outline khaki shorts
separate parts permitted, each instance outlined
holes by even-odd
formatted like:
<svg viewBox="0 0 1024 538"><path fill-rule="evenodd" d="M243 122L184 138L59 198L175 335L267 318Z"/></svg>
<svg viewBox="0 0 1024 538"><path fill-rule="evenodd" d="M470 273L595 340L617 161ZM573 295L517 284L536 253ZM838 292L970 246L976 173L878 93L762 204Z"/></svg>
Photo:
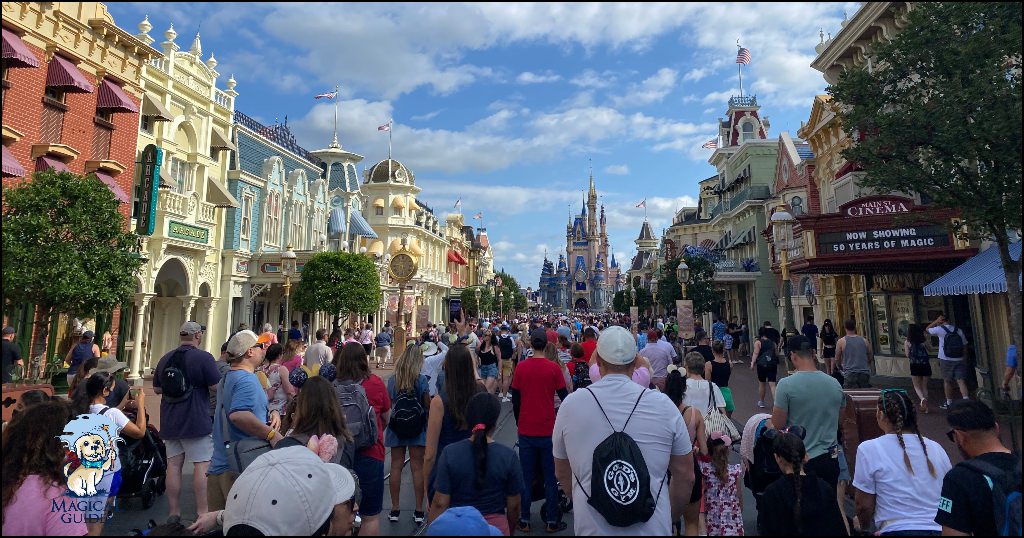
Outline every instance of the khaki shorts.
<svg viewBox="0 0 1024 538"><path fill-rule="evenodd" d="M514 361L510 359L502 359L501 362L501 373L502 377L508 377L512 376L514 367Z"/></svg>
<svg viewBox="0 0 1024 538"><path fill-rule="evenodd" d="M169 440L165 440L166 451L168 459L184 454L186 462L193 463L211 461L213 453L213 443L212 434L201 437Z"/></svg>
<svg viewBox="0 0 1024 538"><path fill-rule="evenodd" d="M207 474L207 486L208 508L211 511L223 510L225 508L226 500L230 490L239 474L231 471L226 471L221 474Z"/></svg>

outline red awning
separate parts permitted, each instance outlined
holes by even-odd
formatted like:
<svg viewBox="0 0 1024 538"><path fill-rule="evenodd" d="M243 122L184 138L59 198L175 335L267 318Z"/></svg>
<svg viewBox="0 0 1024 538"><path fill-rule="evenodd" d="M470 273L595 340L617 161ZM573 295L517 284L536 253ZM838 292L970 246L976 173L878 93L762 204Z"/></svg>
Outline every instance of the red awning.
<svg viewBox="0 0 1024 538"><path fill-rule="evenodd" d="M24 177L26 174L24 167L20 165L7 146L2 146L2 173L3 177Z"/></svg>
<svg viewBox="0 0 1024 538"><path fill-rule="evenodd" d="M72 172L65 163L53 157L44 155L39 157L36 162L36 171L45 171L51 168L59 172L63 171L66 172Z"/></svg>
<svg viewBox="0 0 1024 538"><path fill-rule="evenodd" d="M71 61L55 54L49 65L46 84L47 87L57 87L62 89L67 92L78 93L91 93L94 89L85 77Z"/></svg>
<svg viewBox="0 0 1024 538"><path fill-rule="evenodd" d="M127 194L119 187L113 177L101 171L98 170L92 173L106 185L120 202L124 203L128 203L131 201Z"/></svg>
<svg viewBox="0 0 1024 538"><path fill-rule="evenodd" d="M108 79L104 79L101 84L98 95L97 109L107 109L113 112L120 112L139 113L139 108L125 92L123 89Z"/></svg>
<svg viewBox="0 0 1024 538"><path fill-rule="evenodd" d="M7 67L39 67L39 61L31 50L18 35L6 28L2 28L2 58Z"/></svg>
<svg viewBox="0 0 1024 538"><path fill-rule="evenodd" d="M456 251L449 249L447 258L449 262L455 263L461 265L468 265L468 263L462 255Z"/></svg>

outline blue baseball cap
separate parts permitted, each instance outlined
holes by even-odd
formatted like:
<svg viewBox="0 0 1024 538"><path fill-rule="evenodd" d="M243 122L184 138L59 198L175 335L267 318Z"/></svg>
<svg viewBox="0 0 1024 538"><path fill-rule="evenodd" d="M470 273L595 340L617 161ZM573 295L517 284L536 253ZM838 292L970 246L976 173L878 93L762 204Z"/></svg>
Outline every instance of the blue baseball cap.
<svg viewBox="0 0 1024 538"><path fill-rule="evenodd" d="M302 340L302 332L298 329L293 328L288 330L288 340Z"/></svg>
<svg viewBox="0 0 1024 538"><path fill-rule="evenodd" d="M484 517L474 506L462 506L447 509L436 520L431 523L426 532L427 536L505 536L498 528L488 524Z"/></svg>

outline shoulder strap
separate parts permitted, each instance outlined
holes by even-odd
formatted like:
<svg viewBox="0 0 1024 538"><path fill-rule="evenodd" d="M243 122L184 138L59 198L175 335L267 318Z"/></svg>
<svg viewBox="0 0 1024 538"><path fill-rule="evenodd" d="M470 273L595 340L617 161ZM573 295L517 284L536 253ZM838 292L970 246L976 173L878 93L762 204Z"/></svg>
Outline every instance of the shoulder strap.
<svg viewBox="0 0 1024 538"><path fill-rule="evenodd" d="M955 327L954 326L954 331L952 331L948 329L946 324L943 324L939 326L944 330L946 334L951 334L955 331Z"/></svg>
<svg viewBox="0 0 1024 538"><path fill-rule="evenodd" d="M218 412L221 416L222 422L222 441L226 446L230 441L229 417L226 410L225 401L230 401L231 397L226 391L226 381L232 370L228 370L222 378L218 390L218 398L217 402Z"/></svg>
<svg viewBox="0 0 1024 538"><path fill-rule="evenodd" d="M110 408L111 407L105 406L97 413L100 415L105 415L108 410L109 412Z"/></svg>
<svg viewBox="0 0 1024 538"><path fill-rule="evenodd" d="M986 477L988 480L990 488L992 488L994 483L999 483L1005 487L1012 482L1006 470L984 461L981 461L975 458L961 462L965 467ZM1017 465L1017 470L1020 470L1020 461Z"/></svg>
<svg viewBox="0 0 1024 538"><path fill-rule="evenodd" d="M715 405L714 388L714 384L710 381L708 381L709 398L708 407L708 411L716 407Z"/></svg>

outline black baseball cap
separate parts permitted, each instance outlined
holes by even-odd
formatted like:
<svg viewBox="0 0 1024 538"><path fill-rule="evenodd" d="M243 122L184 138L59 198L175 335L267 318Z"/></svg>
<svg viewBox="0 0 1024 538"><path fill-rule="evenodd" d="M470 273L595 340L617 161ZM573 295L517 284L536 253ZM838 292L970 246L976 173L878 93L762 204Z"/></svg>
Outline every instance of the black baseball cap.
<svg viewBox="0 0 1024 538"><path fill-rule="evenodd" d="M813 351L814 347L808 338L802 335L798 335L789 338L787 341L787 350L791 352L808 352Z"/></svg>

